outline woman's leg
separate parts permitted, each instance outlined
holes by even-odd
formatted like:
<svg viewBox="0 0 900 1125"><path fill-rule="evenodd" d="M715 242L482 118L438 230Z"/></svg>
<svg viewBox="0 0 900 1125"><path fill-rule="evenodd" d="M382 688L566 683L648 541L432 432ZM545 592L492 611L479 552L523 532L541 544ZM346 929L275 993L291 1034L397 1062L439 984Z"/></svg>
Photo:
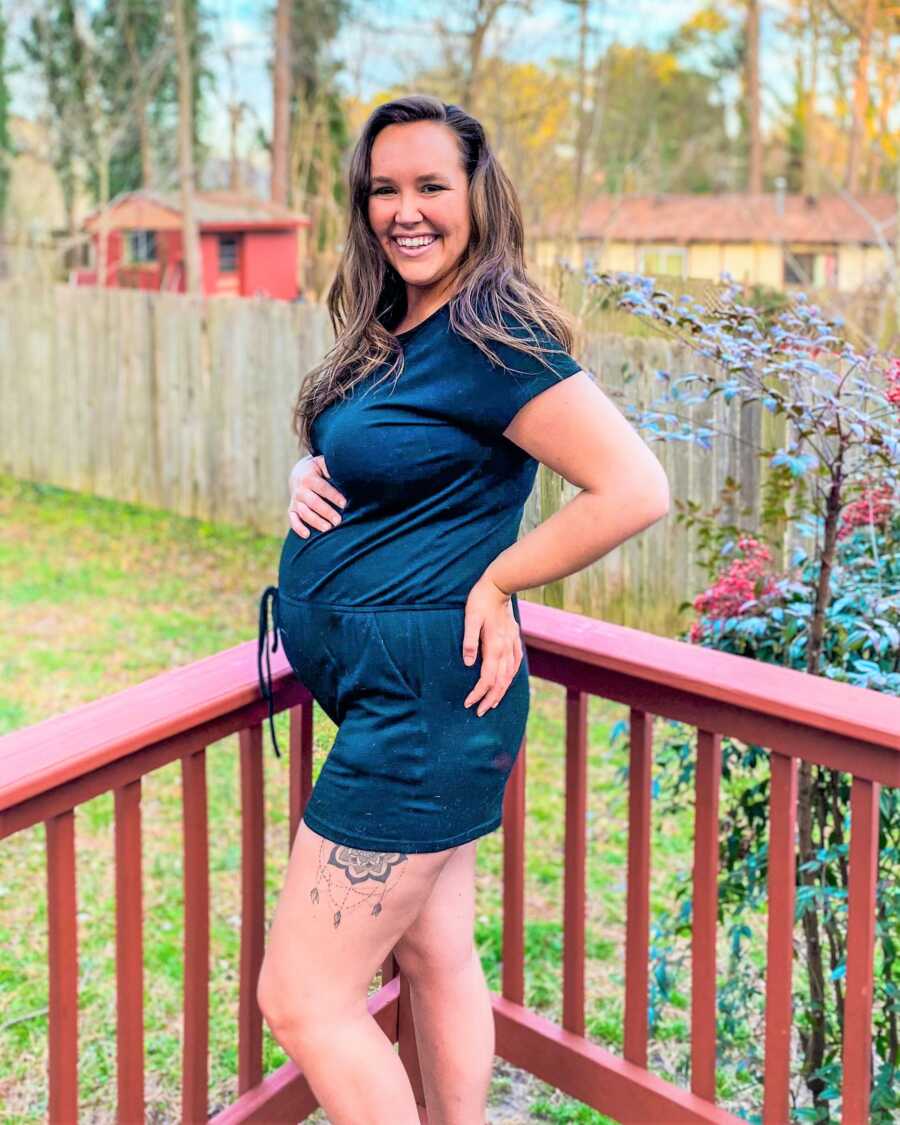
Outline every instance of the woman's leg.
<svg viewBox="0 0 900 1125"><path fill-rule="evenodd" d="M258 1003L275 1037L304 1074L333 1125L418 1125L419 1119L411 1087L398 1053L367 1011L367 994L375 973L428 899L435 880L454 850L417 854L363 851L331 844L301 821L293 845L284 886L275 911L257 989Z"/></svg>
<svg viewBox="0 0 900 1125"><path fill-rule="evenodd" d="M494 1057L494 1022L490 996L474 940L475 874L476 841L459 846L439 874L428 901L394 948L398 964L410 983L410 994L429 1125L483 1125Z"/></svg>

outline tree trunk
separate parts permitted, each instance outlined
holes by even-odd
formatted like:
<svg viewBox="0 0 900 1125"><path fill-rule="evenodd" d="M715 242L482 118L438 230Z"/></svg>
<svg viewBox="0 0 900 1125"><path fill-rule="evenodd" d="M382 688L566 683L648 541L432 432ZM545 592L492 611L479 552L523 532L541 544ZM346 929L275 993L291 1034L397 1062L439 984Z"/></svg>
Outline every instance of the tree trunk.
<svg viewBox="0 0 900 1125"><path fill-rule="evenodd" d="M806 101L804 117L804 142L802 180L804 194L816 194L818 183L818 165L817 154L818 144L817 113L817 98L819 59L819 31L818 0L809 0L809 17L811 41L810 71L806 95Z"/></svg>
<svg viewBox="0 0 900 1125"><path fill-rule="evenodd" d="M179 172L182 202L182 233L186 291L191 294L200 294L202 287L200 249L194 210L194 182L192 120L192 78L184 8L184 0L173 0L173 6L178 67L179 111Z"/></svg>
<svg viewBox="0 0 900 1125"><path fill-rule="evenodd" d="M242 190L242 180L238 144L239 131L244 111L244 103L239 101L233 101L228 105L229 127L229 190L236 193Z"/></svg>
<svg viewBox="0 0 900 1125"><path fill-rule="evenodd" d="M461 82L461 91L460 104L470 113L477 114L480 94L481 73L484 50L489 32L504 5L504 0L476 0L472 17L472 23L466 34L466 70Z"/></svg>
<svg viewBox="0 0 900 1125"><path fill-rule="evenodd" d="M133 17L126 12L124 17L123 36L135 78L137 83L134 109L138 124L141 165L141 183L143 188L148 189L154 187L155 171L152 143L148 113L151 94L142 89L143 65L137 46Z"/></svg>
<svg viewBox="0 0 900 1125"><path fill-rule="evenodd" d="M806 949L806 969L809 991L810 1007L809 1011L810 1027L808 1034L802 1035L804 1054L803 1075L817 1105L819 1096L826 1086L824 1079L811 1077L823 1064L826 1046L825 981L818 911L814 902L809 902L803 914L802 925ZM813 859L816 851L813 838L813 809L815 784L812 764L801 760L798 773L798 876L801 886L815 887L817 874L810 870L803 870L803 866Z"/></svg>
<svg viewBox="0 0 900 1125"><path fill-rule="evenodd" d="M273 124L270 197L272 201L286 206L288 202L289 173L288 160L290 141L291 55L291 18L292 0L278 0L275 27L273 101Z"/></svg>
<svg viewBox="0 0 900 1125"><path fill-rule="evenodd" d="M141 99L136 109L138 118L142 177L142 188L151 189L155 186L155 168L151 134L148 116L148 108L143 99Z"/></svg>
<svg viewBox="0 0 900 1125"><path fill-rule="evenodd" d="M578 82L577 130L575 160L574 199L571 236L574 242L577 236L583 204L585 170L589 147L587 134L588 126L586 101L588 19L588 0L578 0L579 18Z"/></svg>
<svg viewBox="0 0 900 1125"><path fill-rule="evenodd" d="M876 0L865 0L862 25L860 31L859 51L854 81L853 113L850 133L846 179L847 190L853 194L858 193L862 168L862 145L864 137L865 121L869 98L868 77L871 41L876 11Z"/></svg>
<svg viewBox="0 0 900 1125"><path fill-rule="evenodd" d="M763 189L762 151L760 128L759 48L759 0L747 0L746 39L746 83L749 151L748 156L748 191L752 194L761 194Z"/></svg>
<svg viewBox="0 0 900 1125"><path fill-rule="evenodd" d="M811 901L804 910L802 921L806 950L806 966L810 1003L810 1030L803 1038L805 1080L817 1107L825 1109L827 1121L827 1102L821 1102L821 1095L827 1085L825 1079L812 1076L824 1063L826 1046L825 977L822 949L819 916L815 903ZM825 615L830 598L830 579L835 555L843 486L843 450L837 456L826 505L821 564L807 648L806 672L811 675L818 675L823 644ZM813 835L813 821L817 786L828 784L821 774L817 781L810 763L801 761L798 776L798 872L801 885L813 887L818 879L814 870L803 870L816 856L816 847Z"/></svg>
<svg viewBox="0 0 900 1125"><path fill-rule="evenodd" d="M97 283L99 287L106 287L108 283L108 274L109 200L109 147L104 136L99 145L99 225L97 245L98 249L97 260Z"/></svg>
<svg viewBox="0 0 900 1125"><path fill-rule="evenodd" d="M892 348L897 346L900 341L900 156L898 156L895 168L895 190L896 194L895 207L895 225L894 270L894 312L893 339Z"/></svg>

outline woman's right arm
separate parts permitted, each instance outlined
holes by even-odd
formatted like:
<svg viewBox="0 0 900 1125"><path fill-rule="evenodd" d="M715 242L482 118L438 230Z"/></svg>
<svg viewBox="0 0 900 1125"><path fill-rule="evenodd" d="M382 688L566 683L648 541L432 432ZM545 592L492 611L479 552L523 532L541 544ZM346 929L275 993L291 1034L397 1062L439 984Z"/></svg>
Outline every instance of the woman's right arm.
<svg viewBox="0 0 900 1125"><path fill-rule="evenodd" d="M309 536L311 527L324 531L338 525L342 519L333 505L340 509L346 507L346 499L330 482L324 455L310 455L300 459L292 469L289 478L289 486L291 497L288 513L289 522L295 532L305 538Z"/></svg>

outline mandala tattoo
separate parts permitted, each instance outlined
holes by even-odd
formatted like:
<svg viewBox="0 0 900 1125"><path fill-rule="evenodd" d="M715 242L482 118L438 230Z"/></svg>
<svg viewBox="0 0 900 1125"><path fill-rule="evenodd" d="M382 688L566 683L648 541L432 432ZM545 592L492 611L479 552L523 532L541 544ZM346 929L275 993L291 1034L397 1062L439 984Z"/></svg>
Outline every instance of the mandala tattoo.
<svg viewBox="0 0 900 1125"><path fill-rule="evenodd" d="M320 900L318 885L321 879L333 908L333 925L337 929L344 914L362 904L377 898L371 908L371 915L376 916L381 912L384 897L399 881L405 871L401 866L409 857L401 852L370 851L332 843L323 839L320 843L316 884L309 893L313 904L318 904ZM387 884L396 868L399 874L391 886ZM331 853L323 860L324 853Z"/></svg>

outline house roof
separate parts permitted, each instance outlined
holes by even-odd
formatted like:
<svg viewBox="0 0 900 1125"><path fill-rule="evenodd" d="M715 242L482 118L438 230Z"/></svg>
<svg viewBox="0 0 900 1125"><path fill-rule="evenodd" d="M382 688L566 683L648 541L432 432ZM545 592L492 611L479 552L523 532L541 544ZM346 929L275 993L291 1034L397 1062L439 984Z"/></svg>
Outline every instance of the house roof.
<svg viewBox="0 0 900 1125"><path fill-rule="evenodd" d="M194 201L195 218L201 229L286 228L310 226L312 221L307 216L277 204L249 194L224 191L195 193ZM111 201L106 210L107 229L145 229L160 230L179 229L181 224L181 198L179 193L142 190L121 194ZM87 230L93 232L99 229L101 213L99 209L88 215L83 224Z"/></svg>
<svg viewBox="0 0 900 1125"><path fill-rule="evenodd" d="M813 196L798 194L776 194L723 193L717 194L598 195L583 208L577 239L680 243L695 242L750 242L879 243L878 231L890 243L896 236L897 202L892 192L851 197L836 194ZM566 232L569 219L565 214L555 214L537 228L537 237L549 237Z"/></svg>

